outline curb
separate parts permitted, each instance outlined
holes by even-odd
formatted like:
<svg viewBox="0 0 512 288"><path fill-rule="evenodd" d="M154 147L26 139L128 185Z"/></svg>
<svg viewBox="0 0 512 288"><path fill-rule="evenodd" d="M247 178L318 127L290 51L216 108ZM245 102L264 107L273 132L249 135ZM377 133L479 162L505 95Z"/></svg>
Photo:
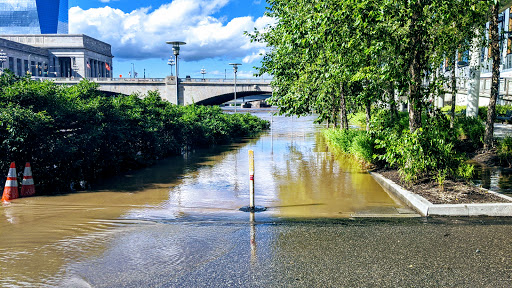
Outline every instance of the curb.
<svg viewBox="0 0 512 288"><path fill-rule="evenodd" d="M378 173L373 172L369 172L372 177L387 191L397 196L402 201L415 210L423 216L480 216L503 217L512 217L512 203L489 203L467 204L433 204L426 199L405 189L399 185ZM512 201L512 197L491 191L488 192L510 201Z"/></svg>

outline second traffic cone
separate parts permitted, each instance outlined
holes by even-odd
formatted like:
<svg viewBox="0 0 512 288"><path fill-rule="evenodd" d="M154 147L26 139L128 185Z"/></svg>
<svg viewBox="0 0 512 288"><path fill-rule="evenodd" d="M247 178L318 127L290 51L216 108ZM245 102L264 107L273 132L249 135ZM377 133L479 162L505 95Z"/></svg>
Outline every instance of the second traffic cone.
<svg viewBox="0 0 512 288"><path fill-rule="evenodd" d="M20 197L34 196L35 195L35 191L34 180L33 182L31 167L29 162L27 162L25 166L23 177L22 186L20 194Z"/></svg>
<svg viewBox="0 0 512 288"><path fill-rule="evenodd" d="M15 162L12 162L8 173L7 178L4 189L3 194L1 201L6 202L11 200L16 199L19 197L17 180Z"/></svg>

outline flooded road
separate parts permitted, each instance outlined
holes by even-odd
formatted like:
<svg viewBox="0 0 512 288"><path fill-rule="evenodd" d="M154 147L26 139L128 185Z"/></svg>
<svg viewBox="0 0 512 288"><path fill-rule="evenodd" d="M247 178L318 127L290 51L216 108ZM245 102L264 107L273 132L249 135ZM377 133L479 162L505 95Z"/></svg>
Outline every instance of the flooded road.
<svg viewBox="0 0 512 288"><path fill-rule="evenodd" d="M443 276L452 275L461 283L488 283L487 287L504 287L511 275L512 251L509 240L512 230L509 222L473 222L461 224L450 220L437 220L433 224L422 219L392 220L353 220L358 217L385 216L402 216L411 213L404 205L393 200L370 176L349 160L329 153L318 126L312 124L312 118L295 118L273 117L272 130L258 138L231 145L195 152L165 160L152 167L104 181L94 187L94 191L56 196L19 199L0 209L0 287L216 287L261 285L266 286L316 287L369 286L393 287L410 283L429 284L427 274L438 280L434 288L451 282ZM268 207L267 211L253 215L237 210L249 203L248 150L254 150L256 205ZM406 282L416 280L402 275L422 275L426 273L421 282ZM271 120L270 113L264 112L256 115Z"/></svg>

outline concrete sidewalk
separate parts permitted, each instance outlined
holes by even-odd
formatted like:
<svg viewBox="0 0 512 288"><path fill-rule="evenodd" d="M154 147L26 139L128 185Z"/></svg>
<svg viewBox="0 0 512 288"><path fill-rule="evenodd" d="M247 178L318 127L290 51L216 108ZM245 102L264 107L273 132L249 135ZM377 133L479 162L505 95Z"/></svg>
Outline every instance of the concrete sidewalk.
<svg viewBox="0 0 512 288"><path fill-rule="evenodd" d="M423 216L478 216L501 217L512 217L512 202L512 198L489 190L488 192L505 199L511 201L510 203L489 203L467 204L433 204L423 197L417 194L410 192L394 182L384 177L380 173L370 172L373 178L389 193L394 195Z"/></svg>

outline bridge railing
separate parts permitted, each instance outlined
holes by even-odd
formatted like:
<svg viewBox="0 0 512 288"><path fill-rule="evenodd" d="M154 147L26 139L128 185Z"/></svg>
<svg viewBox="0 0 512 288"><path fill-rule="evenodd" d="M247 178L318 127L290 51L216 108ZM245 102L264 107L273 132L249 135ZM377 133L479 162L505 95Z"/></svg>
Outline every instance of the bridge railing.
<svg viewBox="0 0 512 288"><path fill-rule="evenodd" d="M127 83L143 83L160 82L164 82L166 78L98 78L86 78L91 81L96 82L113 82L118 83L122 82ZM180 78L180 83L233 83L235 79L213 78ZM69 77L32 77L33 79L38 80L51 80L57 82L80 82L83 78L75 77L77 78ZM260 83L270 84L271 79L254 78L244 78L240 79L237 79L237 83L242 84Z"/></svg>
<svg viewBox="0 0 512 288"><path fill-rule="evenodd" d="M185 82L195 82L220 83L233 83L235 79L213 78L180 78L180 82L184 83ZM255 78L238 78L236 82L241 84L248 83L266 83L270 84L272 80L271 79Z"/></svg>
<svg viewBox="0 0 512 288"><path fill-rule="evenodd" d="M164 82L165 78L115 78L96 77L92 78L86 78L91 81L96 82L136 82L140 83L151 82ZM75 77L77 78L65 77L56 77L48 78L32 77L33 79L48 80L52 80L58 82L78 82L85 78L83 78Z"/></svg>

